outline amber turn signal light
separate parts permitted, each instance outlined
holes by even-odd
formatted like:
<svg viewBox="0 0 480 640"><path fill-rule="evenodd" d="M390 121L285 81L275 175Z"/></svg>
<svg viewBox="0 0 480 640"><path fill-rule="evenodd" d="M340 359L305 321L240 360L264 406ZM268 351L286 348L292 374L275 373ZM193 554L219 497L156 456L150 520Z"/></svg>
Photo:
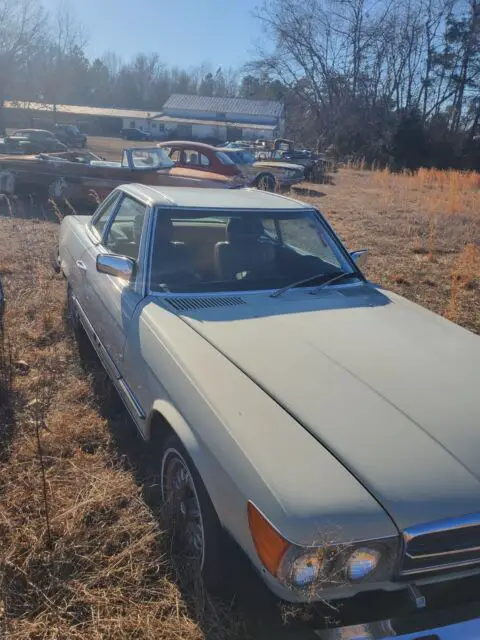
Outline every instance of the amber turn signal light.
<svg viewBox="0 0 480 640"><path fill-rule="evenodd" d="M276 575L278 568L283 557L289 546L289 544L275 529L252 503L248 502L248 518L250 531L254 542L257 553L264 566L272 575Z"/></svg>

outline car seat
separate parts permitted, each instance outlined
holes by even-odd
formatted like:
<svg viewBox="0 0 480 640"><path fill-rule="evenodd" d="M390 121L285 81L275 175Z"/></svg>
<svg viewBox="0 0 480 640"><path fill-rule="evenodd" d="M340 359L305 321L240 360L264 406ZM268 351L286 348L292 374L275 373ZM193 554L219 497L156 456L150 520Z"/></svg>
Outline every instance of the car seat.
<svg viewBox="0 0 480 640"><path fill-rule="evenodd" d="M275 273L275 266L276 254L274 245L266 240L262 240L265 231L260 220L247 215L241 218L233 218L228 222L226 230L227 241L219 242L214 247L214 261L218 279L223 280L237 280L246 277L267 277Z"/></svg>
<svg viewBox="0 0 480 640"><path fill-rule="evenodd" d="M151 275L152 288L169 288L183 283L188 284L195 278L195 271L192 259L188 247L182 242L173 241L174 233L174 228L171 219L163 215L159 215L157 218L154 236L154 244L152 256Z"/></svg>

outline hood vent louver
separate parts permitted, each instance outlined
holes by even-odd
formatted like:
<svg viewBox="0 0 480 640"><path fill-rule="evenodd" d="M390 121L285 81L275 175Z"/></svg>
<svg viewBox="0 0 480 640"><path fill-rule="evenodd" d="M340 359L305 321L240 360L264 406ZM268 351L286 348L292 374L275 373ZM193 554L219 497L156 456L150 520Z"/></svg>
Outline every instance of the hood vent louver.
<svg viewBox="0 0 480 640"><path fill-rule="evenodd" d="M245 300L238 296L210 296L206 297L183 297L167 298L166 302L176 310L178 311L197 310L210 308L229 307L247 304Z"/></svg>

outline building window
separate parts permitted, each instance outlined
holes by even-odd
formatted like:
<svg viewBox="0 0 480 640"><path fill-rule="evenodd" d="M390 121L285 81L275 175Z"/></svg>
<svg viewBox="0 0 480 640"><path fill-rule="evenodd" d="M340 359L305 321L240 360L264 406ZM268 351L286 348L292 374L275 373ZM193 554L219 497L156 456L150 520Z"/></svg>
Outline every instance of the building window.
<svg viewBox="0 0 480 640"><path fill-rule="evenodd" d="M156 123L151 123L151 127L152 129L156 129L157 127Z"/></svg>
<svg viewBox="0 0 480 640"><path fill-rule="evenodd" d="M130 128L135 128L135 121L130 121Z"/></svg>

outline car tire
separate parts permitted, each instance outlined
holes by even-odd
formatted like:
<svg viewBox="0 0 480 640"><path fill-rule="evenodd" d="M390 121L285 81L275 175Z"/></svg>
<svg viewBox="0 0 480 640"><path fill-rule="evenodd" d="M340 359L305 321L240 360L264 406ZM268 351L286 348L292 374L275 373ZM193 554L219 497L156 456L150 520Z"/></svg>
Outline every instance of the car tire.
<svg viewBox="0 0 480 640"><path fill-rule="evenodd" d="M193 462L178 437L173 434L166 438L161 447L160 484L161 496L166 516L171 528L172 539L175 558L181 560L177 564L184 572L188 580L202 578L204 586L211 592L217 591L223 585L223 564L224 534L214 507L203 482Z"/></svg>
<svg viewBox="0 0 480 640"><path fill-rule="evenodd" d="M274 192L276 188L276 182L274 176L271 174L261 174L256 178L255 185L256 188L265 191Z"/></svg>

